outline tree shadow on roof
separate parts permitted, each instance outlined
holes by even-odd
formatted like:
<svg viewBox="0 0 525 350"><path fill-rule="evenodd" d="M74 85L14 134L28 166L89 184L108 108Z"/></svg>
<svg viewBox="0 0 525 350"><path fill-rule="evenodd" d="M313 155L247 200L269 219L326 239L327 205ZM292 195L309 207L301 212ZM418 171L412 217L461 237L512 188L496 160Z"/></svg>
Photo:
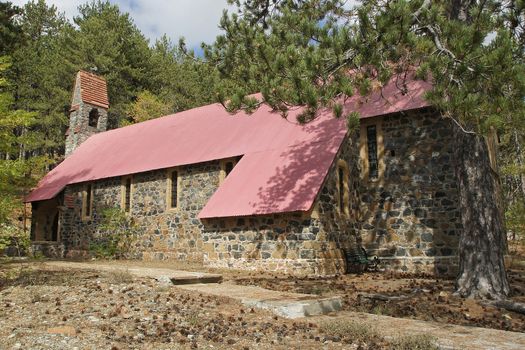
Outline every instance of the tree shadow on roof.
<svg viewBox="0 0 525 350"><path fill-rule="evenodd" d="M325 110L320 112L319 119L309 124L301 126L306 133L313 136L310 140L286 148L276 157L272 159L273 164L264 164L264 166L271 166L275 167L274 173L263 186L259 187L257 195L257 202L251 202L250 206L255 209L255 212L263 214L268 213L298 211L306 211L311 208L318 193L322 186L346 133L346 125L344 121L332 117L330 111Z"/></svg>

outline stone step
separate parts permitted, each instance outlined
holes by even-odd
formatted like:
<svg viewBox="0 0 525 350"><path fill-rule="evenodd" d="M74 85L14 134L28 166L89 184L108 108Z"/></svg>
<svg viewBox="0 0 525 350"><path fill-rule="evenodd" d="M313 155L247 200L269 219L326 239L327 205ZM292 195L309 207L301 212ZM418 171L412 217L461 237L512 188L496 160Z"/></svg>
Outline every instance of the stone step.
<svg viewBox="0 0 525 350"><path fill-rule="evenodd" d="M173 285L181 285L196 284L219 283L222 281L222 276L215 274L206 274L206 275L186 277L184 276L180 276L168 277Z"/></svg>
<svg viewBox="0 0 525 350"><path fill-rule="evenodd" d="M237 285L231 283L215 284L202 284L180 285L176 287L187 290L215 296L226 297L236 300L245 306L268 310L279 316L292 319L303 317L329 314L341 310L342 306L342 302L341 297L337 296L326 298L321 298L315 295L281 292L265 289L260 287Z"/></svg>

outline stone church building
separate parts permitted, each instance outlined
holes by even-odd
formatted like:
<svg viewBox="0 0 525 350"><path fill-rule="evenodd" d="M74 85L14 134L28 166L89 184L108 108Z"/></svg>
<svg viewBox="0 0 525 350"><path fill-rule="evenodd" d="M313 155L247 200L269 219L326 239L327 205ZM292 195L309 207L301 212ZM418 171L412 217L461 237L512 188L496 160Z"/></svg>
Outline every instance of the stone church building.
<svg viewBox="0 0 525 350"><path fill-rule="evenodd" d="M140 259L201 261L210 266L240 269L261 269L303 274L345 273L354 263L347 258L360 247L379 257L384 266L401 271L425 271L441 274L453 272L457 262L457 247L462 228L458 199L458 187L454 172L454 158L451 123L441 117L422 97L431 84L409 79L401 90L394 79L367 98L356 96L345 99L343 115L355 111L360 115L360 130L348 131L344 118L334 118L332 110L320 110L314 120L306 124L296 122L301 108L292 109L286 119L264 104L251 115L241 112L231 115L219 104L212 104L106 132L109 103L105 79L81 70L76 77L66 142L66 159L46 175L25 200L33 205L31 232L34 248L50 255L69 257L88 256L90 242L100 236L101 210L117 206L139 224L140 232L135 248Z"/></svg>

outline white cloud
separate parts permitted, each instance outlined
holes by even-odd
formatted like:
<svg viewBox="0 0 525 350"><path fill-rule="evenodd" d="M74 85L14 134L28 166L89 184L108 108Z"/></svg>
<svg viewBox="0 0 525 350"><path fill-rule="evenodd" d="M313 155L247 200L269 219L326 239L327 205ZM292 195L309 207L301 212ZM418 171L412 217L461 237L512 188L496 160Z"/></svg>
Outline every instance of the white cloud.
<svg viewBox="0 0 525 350"><path fill-rule="evenodd" d="M212 43L220 31L218 26L223 9L227 7L227 0L110 0L111 3L119 4L121 11L130 13L137 26L151 42L166 33L175 44L181 36L185 37L188 47L198 47L201 42ZM53 4L70 19L78 14L77 7L88 0L46 0L48 4ZM10 0L16 5L23 6L29 0Z"/></svg>

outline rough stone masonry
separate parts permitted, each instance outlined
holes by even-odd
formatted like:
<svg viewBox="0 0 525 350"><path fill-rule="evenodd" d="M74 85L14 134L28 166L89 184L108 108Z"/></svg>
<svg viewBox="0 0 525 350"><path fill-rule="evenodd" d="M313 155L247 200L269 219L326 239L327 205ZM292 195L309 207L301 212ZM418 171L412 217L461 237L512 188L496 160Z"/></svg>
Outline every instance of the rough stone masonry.
<svg viewBox="0 0 525 350"><path fill-rule="evenodd" d="M170 259L201 261L210 266L243 269L277 270L298 274L333 274L347 271L344 252L361 243L372 254L380 256L385 266L402 271L423 271L441 274L452 273L456 265L458 237L461 233L460 214L458 209L457 190L452 166L453 158L450 125L430 109L421 110L373 118L368 123L382 126L384 172L379 180L373 181L362 176L363 163L359 153L359 136L356 132L346 139L337 157L350 165L349 182L350 205L349 216L338 209L338 180L337 163L333 164L313 209L306 213L284 213L270 215L199 220L197 215L220 184L220 160L186 166L179 169L179 207L175 210L166 210L167 169L134 174L130 214L140 225L142 234L136 243L134 258L164 260ZM91 220L86 221L81 218L83 184L69 185L61 195L69 199L69 204L60 207L60 237L67 256L87 255L90 242L95 241L103 235L98 228L102 208L121 206L122 180L118 177L93 182L93 211Z"/></svg>

